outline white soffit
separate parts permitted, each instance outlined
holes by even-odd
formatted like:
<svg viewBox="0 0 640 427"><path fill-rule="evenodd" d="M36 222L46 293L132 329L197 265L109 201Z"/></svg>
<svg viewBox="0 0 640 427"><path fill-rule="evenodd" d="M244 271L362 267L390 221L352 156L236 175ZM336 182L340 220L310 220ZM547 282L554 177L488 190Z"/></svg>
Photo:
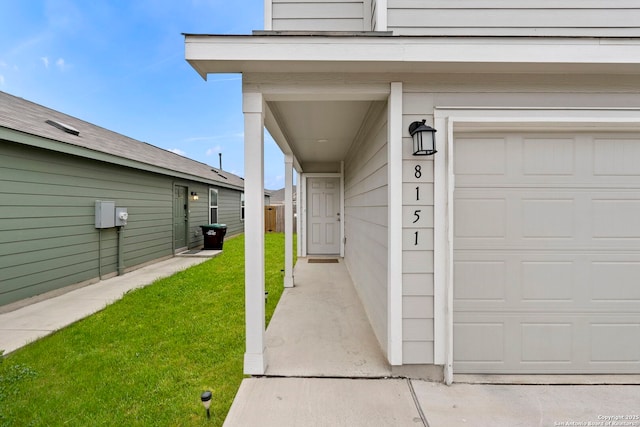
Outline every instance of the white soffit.
<svg viewBox="0 0 640 427"><path fill-rule="evenodd" d="M387 36L373 37L305 35L273 35L235 36L213 35L185 35L185 58L204 79L208 73L281 72L477 72L548 73L603 73L628 74L640 72L640 40L628 39L566 38L487 38L405 37Z"/></svg>

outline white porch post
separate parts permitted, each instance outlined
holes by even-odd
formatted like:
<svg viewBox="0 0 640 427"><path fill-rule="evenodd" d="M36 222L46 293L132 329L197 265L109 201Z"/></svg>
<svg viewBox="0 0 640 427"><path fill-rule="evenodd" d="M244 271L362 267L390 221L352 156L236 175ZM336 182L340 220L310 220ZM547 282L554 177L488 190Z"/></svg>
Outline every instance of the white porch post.
<svg viewBox="0 0 640 427"><path fill-rule="evenodd" d="M402 139L403 135L402 120L403 87L402 82L392 82L388 102L388 142L387 146L388 164L388 275L387 279L388 297L388 359L391 365L402 365L403 357L402 300L402 211L402 169L403 163L402 152Z"/></svg>
<svg viewBox="0 0 640 427"><path fill-rule="evenodd" d="M264 253L264 133L264 100L261 93L243 93L245 161L245 286L246 350L244 358L244 373L251 375L261 375L265 373L267 362L265 351L265 303L264 294L265 290Z"/></svg>
<svg viewBox="0 0 640 427"><path fill-rule="evenodd" d="M297 256L302 258L302 248L301 231L302 227L301 210L301 180L302 175L300 171L296 169L296 224L297 246Z"/></svg>
<svg viewBox="0 0 640 427"><path fill-rule="evenodd" d="M293 157L290 155L285 155L285 195L284 199L285 203L285 268L284 287L289 288L294 286L293 273Z"/></svg>

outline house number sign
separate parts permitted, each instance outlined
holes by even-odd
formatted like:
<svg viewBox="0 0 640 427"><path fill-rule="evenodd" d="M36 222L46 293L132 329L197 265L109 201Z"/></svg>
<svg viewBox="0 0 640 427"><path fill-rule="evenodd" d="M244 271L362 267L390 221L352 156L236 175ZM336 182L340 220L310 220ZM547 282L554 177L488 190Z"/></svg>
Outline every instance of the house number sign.
<svg viewBox="0 0 640 427"><path fill-rule="evenodd" d="M403 249L411 251L420 250L427 250L431 249L430 240L432 236L429 229L431 220L433 199L432 190L432 162L428 160L414 160L405 160L403 167L404 176L403 183Z"/></svg>

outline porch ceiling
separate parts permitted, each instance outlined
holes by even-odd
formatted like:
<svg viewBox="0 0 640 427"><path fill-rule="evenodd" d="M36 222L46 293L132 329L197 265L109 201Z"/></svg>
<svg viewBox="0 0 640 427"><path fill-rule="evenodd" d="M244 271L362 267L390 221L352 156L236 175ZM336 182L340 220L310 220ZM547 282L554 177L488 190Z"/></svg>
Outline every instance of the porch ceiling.
<svg viewBox="0 0 640 427"><path fill-rule="evenodd" d="M371 101L270 101L268 105L292 152L304 169L310 163L335 163L344 159L354 141L371 105Z"/></svg>

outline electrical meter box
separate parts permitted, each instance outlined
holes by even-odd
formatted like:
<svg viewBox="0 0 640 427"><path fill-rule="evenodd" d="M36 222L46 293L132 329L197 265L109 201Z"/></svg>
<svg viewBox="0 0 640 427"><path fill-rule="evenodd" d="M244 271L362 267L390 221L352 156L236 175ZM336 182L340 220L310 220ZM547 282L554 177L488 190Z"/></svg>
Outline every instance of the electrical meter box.
<svg viewBox="0 0 640 427"><path fill-rule="evenodd" d="M110 228L115 227L115 201L105 201L95 200L95 227L100 229L105 228Z"/></svg>
<svg viewBox="0 0 640 427"><path fill-rule="evenodd" d="M126 208L119 207L115 209L115 225L119 227L127 225L128 215L127 208Z"/></svg>

